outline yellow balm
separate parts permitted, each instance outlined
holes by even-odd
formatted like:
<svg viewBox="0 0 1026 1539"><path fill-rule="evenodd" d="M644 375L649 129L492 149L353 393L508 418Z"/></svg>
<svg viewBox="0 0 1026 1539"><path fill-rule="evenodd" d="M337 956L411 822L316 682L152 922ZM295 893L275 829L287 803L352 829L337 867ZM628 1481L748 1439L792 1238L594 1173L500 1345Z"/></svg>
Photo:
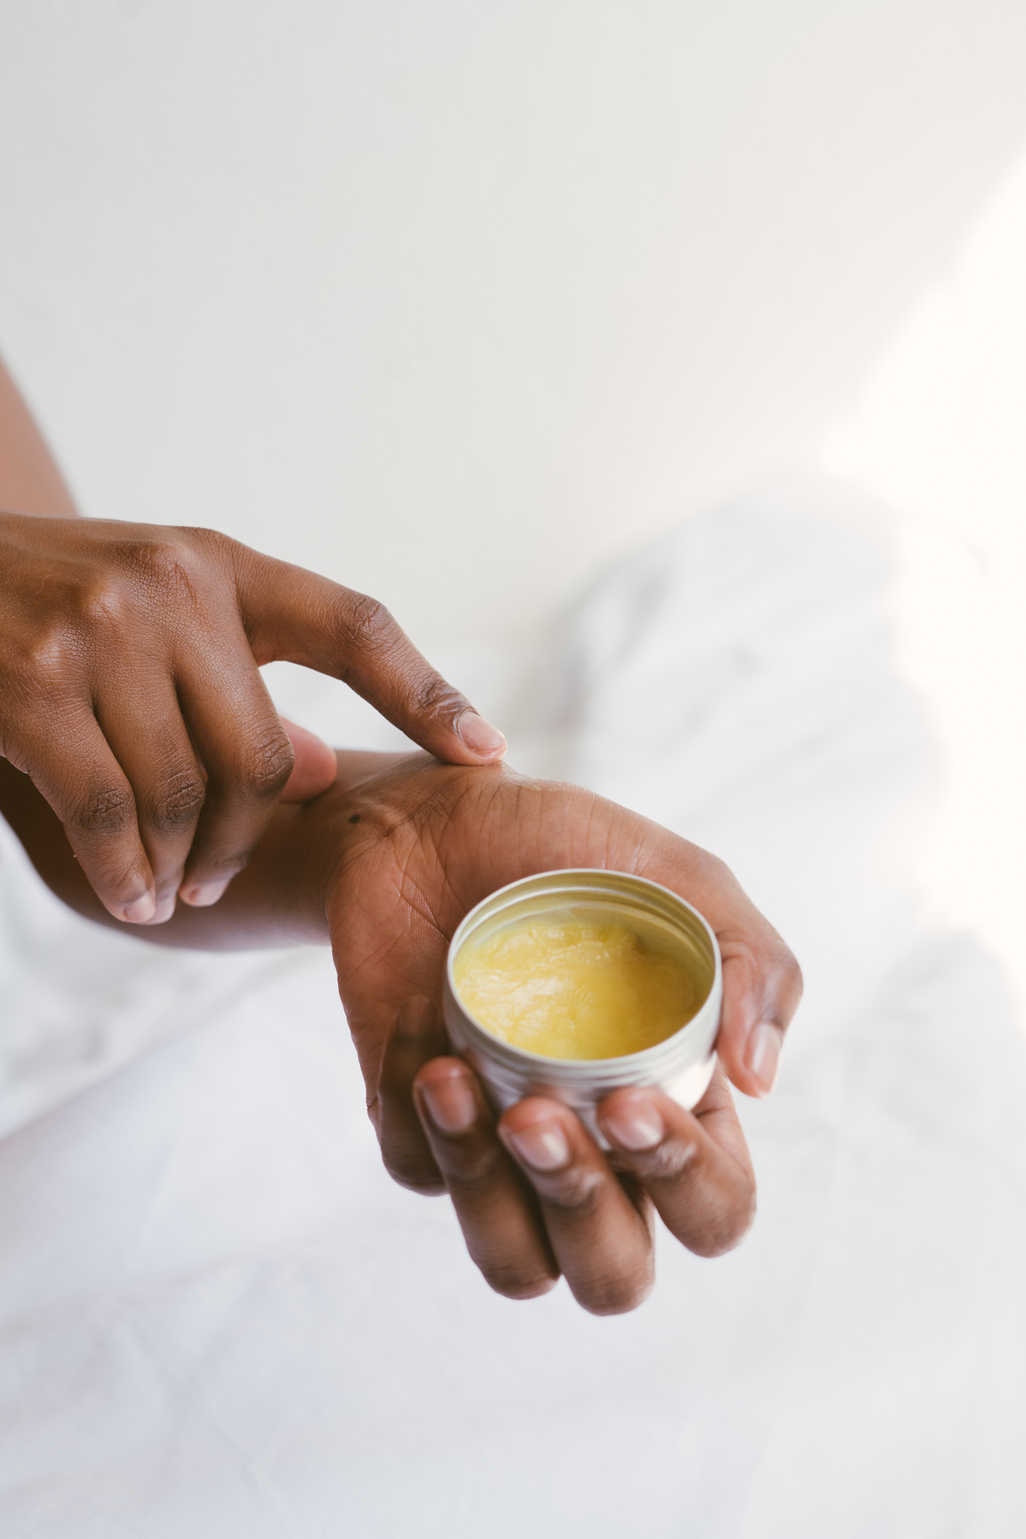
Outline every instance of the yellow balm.
<svg viewBox="0 0 1026 1539"><path fill-rule="evenodd" d="M642 1051L674 1034L696 1014L704 994L679 951L653 927L651 934L607 916L578 910L541 914L495 929L462 948L454 964L454 981L463 1004L490 1033L518 1048L555 1058L585 1060L617 1057Z"/></svg>

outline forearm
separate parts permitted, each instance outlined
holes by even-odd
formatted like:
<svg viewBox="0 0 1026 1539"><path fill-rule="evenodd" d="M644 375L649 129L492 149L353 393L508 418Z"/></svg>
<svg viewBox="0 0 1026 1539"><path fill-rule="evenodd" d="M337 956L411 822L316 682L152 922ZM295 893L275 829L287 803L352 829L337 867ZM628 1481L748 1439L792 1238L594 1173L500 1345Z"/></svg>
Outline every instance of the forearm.
<svg viewBox="0 0 1026 1539"><path fill-rule="evenodd" d="M0 360L0 510L46 516L75 517L77 513L71 494L51 453L10 376Z"/></svg>
<svg viewBox="0 0 1026 1539"><path fill-rule="evenodd" d="M214 907L198 909L180 904L169 922L149 928L123 924L112 918L97 898L71 850L64 828L28 778L0 759L0 810L21 842L40 876L59 898L82 916L145 942L195 949L245 949L303 943L325 943L329 939L324 904L328 884L356 830L349 822L354 790L366 776L407 756L340 751L336 784L308 805L280 805L248 867L234 879L225 895Z"/></svg>

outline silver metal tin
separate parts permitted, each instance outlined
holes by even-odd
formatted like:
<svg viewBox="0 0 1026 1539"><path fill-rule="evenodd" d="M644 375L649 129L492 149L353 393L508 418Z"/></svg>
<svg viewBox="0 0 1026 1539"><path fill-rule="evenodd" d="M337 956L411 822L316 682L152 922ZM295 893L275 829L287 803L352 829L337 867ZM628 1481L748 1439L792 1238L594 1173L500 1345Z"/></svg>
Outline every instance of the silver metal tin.
<svg viewBox="0 0 1026 1539"><path fill-rule="evenodd" d="M444 1017L453 1048L474 1067L498 1111L533 1093L553 1094L573 1109L595 1134L594 1107L611 1090L634 1085L657 1086L689 1110L702 1097L711 1079L722 1000L722 962L714 932L700 913L672 891L642 877L606 870L574 869L543 873L514 882L489 896L467 914L450 943L444 986ZM606 909L629 924L632 916L669 934L685 953L707 993L697 1013L674 1034L647 1049L621 1057L592 1060L557 1059L518 1048L491 1034L462 1003L455 984L454 964L463 947L483 931L497 929L524 917L576 907Z"/></svg>

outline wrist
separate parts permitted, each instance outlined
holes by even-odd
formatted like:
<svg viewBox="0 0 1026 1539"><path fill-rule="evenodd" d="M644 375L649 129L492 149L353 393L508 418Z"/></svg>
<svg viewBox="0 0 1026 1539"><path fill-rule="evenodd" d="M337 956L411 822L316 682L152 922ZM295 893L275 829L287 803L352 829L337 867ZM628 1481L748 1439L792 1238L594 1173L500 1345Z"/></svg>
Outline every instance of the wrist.
<svg viewBox="0 0 1026 1539"><path fill-rule="evenodd" d="M424 753L385 753L355 750L336 750L337 773L334 785L296 812L307 854L304 876L305 905L310 907L321 939L331 935L332 918L347 897L352 898L351 888L356 879L356 869L369 848L383 840L402 815L389 791L392 779L385 773L418 762L435 763Z"/></svg>

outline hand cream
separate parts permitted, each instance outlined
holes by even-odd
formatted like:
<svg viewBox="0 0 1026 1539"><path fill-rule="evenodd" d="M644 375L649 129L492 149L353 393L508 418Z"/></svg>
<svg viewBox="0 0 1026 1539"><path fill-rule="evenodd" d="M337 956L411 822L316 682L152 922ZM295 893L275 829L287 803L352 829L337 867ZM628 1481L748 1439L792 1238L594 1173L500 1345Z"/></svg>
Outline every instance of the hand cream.
<svg viewBox="0 0 1026 1539"><path fill-rule="evenodd" d="M451 941L444 991L445 1020L453 1047L472 1064L499 1110L535 1091L556 1095L574 1108L594 1133L594 1105L613 1089L628 1085L657 1085L689 1108L701 1098L711 1078L722 996L721 962L715 935L700 914L677 895L656 883L624 873L590 870L548 872L516 882L485 899L465 917Z"/></svg>
<svg viewBox="0 0 1026 1539"><path fill-rule="evenodd" d="M636 1053L666 1039L695 1016L701 989L679 946L637 919L631 925L591 907L576 906L515 921L469 943L461 950L453 969L459 999L485 1028L511 1045L559 1059L596 1060Z"/></svg>

